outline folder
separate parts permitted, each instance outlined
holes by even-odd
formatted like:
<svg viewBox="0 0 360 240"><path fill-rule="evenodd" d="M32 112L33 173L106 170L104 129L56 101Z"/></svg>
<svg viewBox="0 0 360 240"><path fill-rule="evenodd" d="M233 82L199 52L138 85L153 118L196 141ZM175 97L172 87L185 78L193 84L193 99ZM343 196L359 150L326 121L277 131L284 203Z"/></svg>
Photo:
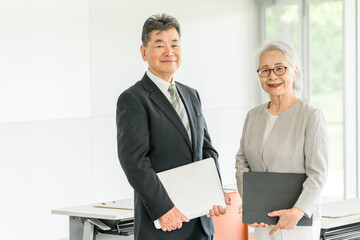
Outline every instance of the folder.
<svg viewBox="0 0 360 240"><path fill-rule="evenodd" d="M225 199L219 175L213 158L209 158L158 173L157 174L159 178L176 208L178 208L187 218L192 219L208 214L210 209L212 209L214 205L221 205L225 210L226 206ZM156 228L161 228L158 219L154 223Z"/></svg>
<svg viewBox="0 0 360 240"><path fill-rule="evenodd" d="M260 223L262 222L271 225L276 225L280 217L270 217L266 214L276 210L289 209L293 207L301 193L303 188L302 186L307 177L305 174L291 173L280 173L258 172L244 172L243 177L243 223L247 224L256 223ZM300 226L311 226L313 219L305 217L300 219L297 225Z"/></svg>

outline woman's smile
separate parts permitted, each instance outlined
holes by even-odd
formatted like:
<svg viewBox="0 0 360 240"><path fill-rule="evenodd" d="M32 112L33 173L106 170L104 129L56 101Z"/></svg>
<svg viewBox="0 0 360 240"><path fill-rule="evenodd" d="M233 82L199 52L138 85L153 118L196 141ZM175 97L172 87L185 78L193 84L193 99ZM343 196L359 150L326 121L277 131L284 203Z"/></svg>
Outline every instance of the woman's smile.
<svg viewBox="0 0 360 240"><path fill-rule="evenodd" d="M284 83L278 83L274 84L266 84L271 88L276 88L283 84Z"/></svg>

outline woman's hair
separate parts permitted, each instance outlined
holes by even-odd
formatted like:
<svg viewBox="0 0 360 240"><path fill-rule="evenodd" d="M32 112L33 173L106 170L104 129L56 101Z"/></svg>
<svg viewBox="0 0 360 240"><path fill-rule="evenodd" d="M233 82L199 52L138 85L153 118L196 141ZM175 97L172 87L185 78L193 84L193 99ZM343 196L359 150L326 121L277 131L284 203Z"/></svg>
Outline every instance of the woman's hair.
<svg viewBox="0 0 360 240"><path fill-rule="evenodd" d="M294 67L298 67L297 74L297 78L295 79L293 84L294 90L297 96L300 97L301 95L302 85L303 87L302 81L303 75L300 68L300 63L297 54L295 50L292 46L287 43L280 41L266 41L262 46L262 47L257 50L254 56L254 63L257 70L258 68L260 63L260 59L263 54L268 51L275 50L277 50L283 53L286 59L289 63L290 65Z"/></svg>

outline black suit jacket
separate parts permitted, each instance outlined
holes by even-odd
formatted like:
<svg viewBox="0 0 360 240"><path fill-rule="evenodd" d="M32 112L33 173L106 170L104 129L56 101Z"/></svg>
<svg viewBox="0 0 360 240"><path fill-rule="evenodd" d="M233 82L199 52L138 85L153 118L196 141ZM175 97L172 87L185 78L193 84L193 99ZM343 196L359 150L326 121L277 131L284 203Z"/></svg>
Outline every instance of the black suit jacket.
<svg viewBox="0 0 360 240"><path fill-rule="evenodd" d="M174 205L163 186L156 173L210 157L214 158L218 169L218 155L212 144L201 108L201 103L197 91L176 81L176 87L184 105L190 122L192 139L191 143L184 126L172 105L166 97L150 78L145 74L143 78L124 92L118 97L116 118L117 130L118 154L120 162L129 182L135 191L134 197L135 207L135 239L169 239L170 234L174 235L181 235L181 229L170 232L165 232L155 229L153 222L171 209ZM212 218L200 217L204 232L211 236L214 232Z"/></svg>

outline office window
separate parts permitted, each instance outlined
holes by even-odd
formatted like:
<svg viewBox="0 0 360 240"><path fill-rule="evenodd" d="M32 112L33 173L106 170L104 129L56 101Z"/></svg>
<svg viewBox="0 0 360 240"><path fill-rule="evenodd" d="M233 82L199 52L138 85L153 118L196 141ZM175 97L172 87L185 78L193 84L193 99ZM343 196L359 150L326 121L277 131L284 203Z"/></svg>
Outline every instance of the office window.
<svg viewBox="0 0 360 240"><path fill-rule="evenodd" d="M299 23L299 7L296 3L291 5L278 5L270 6L265 9L265 27L266 31L265 32L266 36L265 39L270 40L280 40L291 43L298 52L299 50L299 28L300 30Z"/></svg>
<svg viewBox="0 0 360 240"><path fill-rule="evenodd" d="M344 58L343 47L343 1L310 1L283 1L279 0L269 5L263 5L263 40L281 40L292 44L297 51L302 61L302 67L304 75L304 86L302 96L314 106L322 110L325 115L330 143L329 173L327 184L323 193L323 200L328 201L344 199L344 112L343 108L344 104L344 93L343 62Z"/></svg>
<svg viewBox="0 0 360 240"><path fill-rule="evenodd" d="M342 199L344 191L344 115L343 107L344 105L343 56L343 14L342 1L327 2L319 3L309 5L309 64L311 89L310 92L310 99L312 104L322 110L326 118L330 144L329 172L327 188L324 194L327 198L336 199Z"/></svg>

